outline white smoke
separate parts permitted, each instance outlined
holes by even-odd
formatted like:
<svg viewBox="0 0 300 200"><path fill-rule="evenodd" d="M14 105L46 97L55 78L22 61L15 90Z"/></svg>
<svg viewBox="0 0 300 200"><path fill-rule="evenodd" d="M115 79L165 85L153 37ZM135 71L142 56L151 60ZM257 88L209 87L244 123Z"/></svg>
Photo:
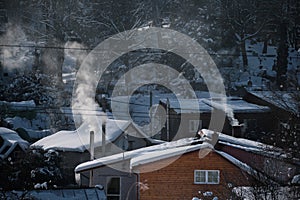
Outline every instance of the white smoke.
<svg viewBox="0 0 300 200"><path fill-rule="evenodd" d="M102 133L102 126L106 121L106 113L103 112L95 100L96 90L96 83L98 82L97 77L93 76L95 72L95 66L93 66L93 58L90 57L85 59L84 64L89 70L82 70L77 73L72 99L72 108L75 124L77 128L83 123L88 123L90 131L94 131L96 135ZM78 59L83 59L84 55L80 55ZM67 53L72 53L71 51ZM75 55L77 54L72 54Z"/></svg>
<svg viewBox="0 0 300 200"><path fill-rule="evenodd" d="M64 68L63 70L69 72L79 68L81 64L86 57L88 52L87 52L86 48L87 50L86 46L80 43L76 42L72 42L68 41L65 45L65 52L64 50L65 55L65 59Z"/></svg>
<svg viewBox="0 0 300 200"><path fill-rule="evenodd" d="M224 112L228 118L228 121L229 119L231 125L234 126L239 125L239 121L234 117L234 113L232 108L224 101L225 102L220 101L214 102L213 99L211 101L204 99L203 98L203 102L210 106L211 106L215 108Z"/></svg>
<svg viewBox="0 0 300 200"><path fill-rule="evenodd" d="M228 108L228 106L225 110L225 112L229 120L231 125L234 126L235 126L239 125L239 121L234 117L234 113L232 109L233 108Z"/></svg>
<svg viewBox="0 0 300 200"><path fill-rule="evenodd" d="M23 73L27 71L30 71L34 61L34 57L33 53L34 51L34 47L33 49L34 43L32 42L28 42L26 35L20 26L16 25L9 24L7 29L4 35L0 37L0 42L2 50L2 58L3 66L6 71L11 72L15 70L18 70L18 72Z"/></svg>

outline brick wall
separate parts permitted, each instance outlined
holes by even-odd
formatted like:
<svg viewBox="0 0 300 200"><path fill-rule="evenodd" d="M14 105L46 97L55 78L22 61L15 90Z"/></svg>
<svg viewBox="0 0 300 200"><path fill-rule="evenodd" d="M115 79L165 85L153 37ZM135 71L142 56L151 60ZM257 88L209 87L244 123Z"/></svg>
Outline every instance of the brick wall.
<svg viewBox="0 0 300 200"><path fill-rule="evenodd" d="M249 185L249 181L251 178L234 165L215 152L211 152L205 157L199 160L199 151L194 151L196 152L187 153L166 167L152 172L144 173L140 173L140 182L147 183L149 189L140 192L140 200L171 199L173 200L178 199L182 200L186 199L191 200L193 196L205 199L202 194L206 191L210 191L213 192L213 196L208 198L210 199L216 195L219 199L224 199L231 196L231 189L228 183L231 183L232 186L245 185ZM194 170L220 170L220 183L214 185L210 184L194 184ZM140 171L154 169L170 160L166 159L139 167ZM200 190L201 194L198 194Z"/></svg>

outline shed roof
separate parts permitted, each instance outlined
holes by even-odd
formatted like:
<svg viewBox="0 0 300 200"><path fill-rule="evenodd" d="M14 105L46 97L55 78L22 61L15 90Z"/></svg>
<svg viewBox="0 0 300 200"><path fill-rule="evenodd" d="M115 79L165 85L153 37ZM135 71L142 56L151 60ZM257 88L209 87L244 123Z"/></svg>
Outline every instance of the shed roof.
<svg viewBox="0 0 300 200"><path fill-rule="evenodd" d="M90 129L89 124L83 123L77 130L71 131L60 131L54 134L44 138L38 141L31 145L31 147L42 148L45 150L54 149L64 151L68 151L83 152L89 148L90 144ZM128 121L120 120L115 120L107 119L106 124L106 143L115 141L132 123ZM102 146L102 135L95 132L95 147ZM142 133L139 129L136 129L143 138L149 138Z"/></svg>
<svg viewBox="0 0 300 200"><path fill-rule="evenodd" d="M0 149L0 158L4 159L4 158L8 157L13 150L18 146L23 150L25 151L28 148L29 144L29 143L21 138L15 131L2 127L0 127L0 136L3 140L3 144L1 144Z"/></svg>

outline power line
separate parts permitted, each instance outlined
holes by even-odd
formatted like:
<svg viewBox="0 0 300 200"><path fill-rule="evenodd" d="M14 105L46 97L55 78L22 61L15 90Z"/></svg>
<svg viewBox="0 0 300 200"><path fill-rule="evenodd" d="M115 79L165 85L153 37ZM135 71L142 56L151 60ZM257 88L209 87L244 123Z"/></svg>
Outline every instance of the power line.
<svg viewBox="0 0 300 200"><path fill-rule="evenodd" d="M72 47L51 46L30 45L25 45L11 44L0 44L0 47L15 48L28 48L47 49L68 50L89 51L95 50L93 51L98 52L109 52L112 50L110 49L101 49L101 50L93 48ZM241 56L241 54L229 53L220 53L208 52L209 55L218 56ZM200 52L182 52L182 51L179 53L188 54L203 55L207 55L206 53ZM247 55L247 57L277 57L274 55L262 55L258 56L250 54L251 55ZM287 56L290 58L298 58L298 56ZM125 50L119 49L125 52L129 49L123 49ZM138 49L134 51L142 50L143 49ZM159 52L153 52L156 54ZM171 53L173 53L174 52L168 51ZM152 52L148 52L146 53L150 53Z"/></svg>

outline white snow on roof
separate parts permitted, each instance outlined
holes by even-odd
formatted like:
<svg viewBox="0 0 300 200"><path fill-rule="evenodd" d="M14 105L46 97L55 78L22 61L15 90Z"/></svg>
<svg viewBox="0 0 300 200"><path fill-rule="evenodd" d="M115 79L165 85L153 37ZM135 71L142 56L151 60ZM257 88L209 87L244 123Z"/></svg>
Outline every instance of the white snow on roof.
<svg viewBox="0 0 300 200"><path fill-rule="evenodd" d="M220 151L215 151L223 157L230 161L232 163L248 173L249 174L253 176L257 177L258 173L258 172L245 163L244 163L230 155L224 152Z"/></svg>
<svg viewBox="0 0 300 200"><path fill-rule="evenodd" d="M50 118L47 114L43 113L37 113L36 117L35 118L30 120L26 118L22 118L18 116L16 116L12 118L6 118L3 120L12 126L12 129L15 130L19 128L29 129L36 130L45 129L49 129L50 125Z"/></svg>
<svg viewBox="0 0 300 200"><path fill-rule="evenodd" d="M43 148L44 150L53 149L64 151L74 151L83 152L89 148L90 144L90 129L88 123L83 123L77 130L73 131L60 131L54 134L44 138L38 141L31 145L31 147ZM106 142L111 142L117 139L128 126L131 122L125 121L117 120L117 123L115 120L107 119L106 124ZM98 147L102 145L102 138L101 131L95 133L95 147Z"/></svg>
<svg viewBox="0 0 300 200"><path fill-rule="evenodd" d="M177 113L210 113L212 109L213 108L205 103L204 104L204 99L177 99L179 100L173 99L169 99L169 104L170 108L174 110ZM162 99L161 102L165 104L167 103L167 99Z"/></svg>
<svg viewBox="0 0 300 200"><path fill-rule="evenodd" d="M22 133L22 131L26 132L29 138L29 139L33 139L38 140L36 139L41 139L48 136L53 134L53 133L50 129L40 130L36 130L24 128L20 128L16 130L24 139L28 139L26 138L25 138L21 135L19 131L21 131Z"/></svg>
<svg viewBox="0 0 300 200"><path fill-rule="evenodd" d="M213 148L207 143L199 145L189 145L195 142L194 138L185 138L179 140L170 142L166 142L162 144L152 146L138 149L134 150L105 157L100 158L95 160L86 162L79 165L75 168L75 172L77 173L91 169L111 164L125 160L132 159L131 166L136 166L142 163L146 163L148 157L148 161L158 160L174 156L179 155L186 151L191 151L196 149L205 148Z"/></svg>
<svg viewBox="0 0 300 200"><path fill-rule="evenodd" d="M25 199L30 198L30 199L45 200L75 200L106 200L106 198L104 190L101 190L97 188L88 188L86 189L63 189L43 190L36 190L28 191L26 195L25 194ZM20 199L24 198L24 191L9 191L11 192L6 192L5 194L8 198L9 199ZM1 194L0 197L1 199Z"/></svg>
<svg viewBox="0 0 300 200"><path fill-rule="evenodd" d="M222 110L223 111L228 112L228 110L232 110L235 113L264 112L269 112L270 108L266 106L262 106L246 102L241 98L237 97L233 97L221 98L215 97L217 98L213 98L191 99L169 99L169 102L170 108L175 110L175 112L180 113L209 113L214 109ZM162 99L161 102L165 104L167 103L167 99Z"/></svg>
<svg viewBox="0 0 300 200"><path fill-rule="evenodd" d="M255 153L264 155L265 156L280 158L284 159L288 157L287 156L283 151L282 149L269 145L255 141L250 140L242 138L236 138L225 134L219 133L219 139L218 143L237 148L247 151ZM205 133L206 132L211 135L212 131L205 129L201 130Z"/></svg>
<svg viewBox="0 0 300 200"><path fill-rule="evenodd" d="M232 163L238 167L242 170L246 172L250 175L256 178L260 181L267 183L276 183L264 174L258 171L253 168L245 163L244 163L232 156L224 152L220 151L216 151L217 153Z"/></svg>
<svg viewBox="0 0 300 200"><path fill-rule="evenodd" d="M4 101L0 101L0 106L7 106L15 110L31 110L36 108L36 105L34 101L33 100L29 100L29 101L11 102Z"/></svg>
<svg viewBox="0 0 300 200"><path fill-rule="evenodd" d="M294 114L298 114L300 112L299 107L299 102L293 97L293 93L291 93L284 91L248 91L248 92L257 97L273 105L285 110L293 112Z"/></svg>
<svg viewBox="0 0 300 200"><path fill-rule="evenodd" d="M130 168L132 169L135 167L157 161L165 159L176 156L182 155L182 154L206 148L213 149L212 145L209 145L211 144L205 142L205 143L194 145L183 146L169 149L165 149L154 151L147 152L143 152L140 154L132 158L130 162Z"/></svg>
<svg viewBox="0 0 300 200"><path fill-rule="evenodd" d="M270 108L266 106L262 106L250 103L247 102L240 98L236 97L229 97L224 101L220 99L210 99L212 100L204 99L203 102L216 109L221 110L227 112L228 110L232 110L235 113L243 113L256 112L254 113L261 112L269 112L270 110Z"/></svg>
<svg viewBox="0 0 300 200"><path fill-rule="evenodd" d="M21 149L25 151L28 148L29 144L29 143L21 138L16 132L6 128L2 127L0 127L0 136L3 140L3 144L1 144L0 149L0 158L4 159L4 158L8 157L13 150L19 145Z"/></svg>

